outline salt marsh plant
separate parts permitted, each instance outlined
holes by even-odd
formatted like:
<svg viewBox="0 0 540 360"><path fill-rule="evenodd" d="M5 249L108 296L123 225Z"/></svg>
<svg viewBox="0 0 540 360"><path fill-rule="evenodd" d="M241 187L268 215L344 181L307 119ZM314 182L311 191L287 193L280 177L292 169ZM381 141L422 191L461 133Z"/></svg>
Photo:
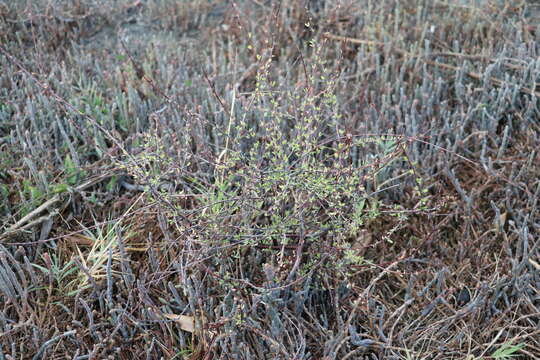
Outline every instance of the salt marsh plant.
<svg viewBox="0 0 540 360"><path fill-rule="evenodd" d="M407 169L398 174L386 168L395 163L406 164L404 141L394 136L356 135L348 133L342 122L335 90L340 75L329 71L320 55L322 46L313 42L310 48L312 62L305 69L305 77L302 83L292 88L281 86L271 79L273 70L271 51L257 58L259 64L253 92L241 94L232 89L227 105L219 100L227 117L214 143L204 144L208 149L198 149L198 153L213 153L207 172L194 174L186 171L188 167L173 160L157 134L146 136L140 144L135 166L126 166L138 181L148 184L147 190L155 201L164 201L163 211L180 234L192 233L204 253L212 253L221 248L264 248L266 261L277 262L286 269L293 269L294 259L285 261L289 249L297 247L311 249L297 258L295 267L309 263L309 258L322 259L331 253L336 257L332 265L339 269L353 258L360 265L361 259L351 247L360 232L379 216L381 196L387 189L399 186L399 178L413 176ZM187 209L172 206L178 198L192 196L196 207ZM159 188L167 177L176 177L178 192ZM183 145L179 161L184 163L198 154L189 154L190 147Z"/></svg>
<svg viewBox="0 0 540 360"><path fill-rule="evenodd" d="M344 126L338 98L335 93L341 74L329 70L321 56L323 45L312 42L308 48L310 63L305 66L302 81L292 88L273 81L275 67L271 49L257 58L257 68L252 91L242 93L234 87L223 99L209 81L209 91L220 103L224 121L209 129L196 117L185 127L191 131L184 137L175 137L160 126L165 113L154 118L155 126L137 143L133 165L123 165L138 183L144 183L147 194L169 226L167 249L181 248L182 254L173 260L179 275L179 285L190 300L187 309L211 317L217 316L209 303L196 303L194 299L204 299L216 289L230 295L239 291L244 295L235 297L236 305L231 307L229 300L216 305L223 317L235 320L227 325L231 332L243 337L253 333L245 320L253 298L265 299L266 314L259 313L249 321L272 324L271 335L276 342L286 341L284 327L293 324L278 315L277 305L297 297L299 303L315 296L327 286L347 292L356 269L372 262L365 255L371 244L366 233L377 232L389 242L403 223L395 222L388 232L379 225L394 206L385 196L386 190L398 188L401 180L415 176L408 164L405 139L390 135L353 134ZM194 138L198 130L209 140L205 143ZM196 274L201 271L210 275L203 282ZM194 172L194 162L204 164ZM228 346L229 339L224 339L222 346ZM164 146L165 141L176 147Z"/></svg>
<svg viewBox="0 0 540 360"><path fill-rule="evenodd" d="M540 353L537 332L539 197L538 124L538 48L528 1L498 2L423 0L248 1L220 2L159 0L137 1L0 1L0 252L0 358L102 358L128 356L139 358L331 359L382 358L481 357L536 356Z"/></svg>

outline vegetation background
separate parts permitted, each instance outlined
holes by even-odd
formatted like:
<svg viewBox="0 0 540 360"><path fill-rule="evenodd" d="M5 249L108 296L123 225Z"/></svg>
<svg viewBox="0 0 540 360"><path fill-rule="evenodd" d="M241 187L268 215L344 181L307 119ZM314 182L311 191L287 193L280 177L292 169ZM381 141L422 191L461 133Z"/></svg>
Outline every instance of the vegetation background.
<svg viewBox="0 0 540 360"><path fill-rule="evenodd" d="M0 359L491 359L540 357L540 217L537 203L540 196L539 37L537 5L525 1L367 0L215 1L145 0L0 1Z"/></svg>

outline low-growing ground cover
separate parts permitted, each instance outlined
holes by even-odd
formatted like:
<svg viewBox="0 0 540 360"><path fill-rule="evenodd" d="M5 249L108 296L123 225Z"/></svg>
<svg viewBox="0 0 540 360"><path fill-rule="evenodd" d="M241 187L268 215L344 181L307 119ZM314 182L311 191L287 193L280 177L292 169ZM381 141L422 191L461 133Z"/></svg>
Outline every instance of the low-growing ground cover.
<svg viewBox="0 0 540 360"><path fill-rule="evenodd" d="M491 359L540 357L540 262L539 239L540 155L538 20L535 5L526 1L385 0L381 1L175 1L171 0L63 1L0 1L0 359L135 359Z"/></svg>

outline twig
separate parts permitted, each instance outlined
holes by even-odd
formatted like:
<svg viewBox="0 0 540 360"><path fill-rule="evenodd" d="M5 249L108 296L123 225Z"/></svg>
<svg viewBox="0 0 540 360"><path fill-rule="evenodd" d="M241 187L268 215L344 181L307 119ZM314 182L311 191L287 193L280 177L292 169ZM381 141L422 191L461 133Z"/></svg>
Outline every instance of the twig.
<svg viewBox="0 0 540 360"><path fill-rule="evenodd" d="M24 226L24 225L42 212L50 207L60 200L60 195L55 195L50 199L45 202L37 208L32 211L25 216L16 223L9 228L6 233L0 235L0 240L12 234L21 230Z"/></svg>
<svg viewBox="0 0 540 360"><path fill-rule="evenodd" d="M42 216L42 217L33 221L32 220L37 216L54 205L61 200L60 194L56 194L50 199L46 201L14 224L4 233L0 235L0 240L3 240L15 234L41 222L51 217L51 215L46 216ZM98 183L104 179L110 177L115 174L108 174L102 175L92 179L76 187L75 187L74 191L77 192L82 191Z"/></svg>

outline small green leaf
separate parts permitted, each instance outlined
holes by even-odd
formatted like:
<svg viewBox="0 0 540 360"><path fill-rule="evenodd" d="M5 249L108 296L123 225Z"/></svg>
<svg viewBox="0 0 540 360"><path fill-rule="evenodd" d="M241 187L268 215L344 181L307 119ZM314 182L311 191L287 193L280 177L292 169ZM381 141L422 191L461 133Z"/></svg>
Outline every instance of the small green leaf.
<svg viewBox="0 0 540 360"><path fill-rule="evenodd" d="M513 357L520 349L524 347L524 343L517 344L519 345L504 344L491 355L494 359L504 359Z"/></svg>
<svg viewBox="0 0 540 360"><path fill-rule="evenodd" d="M65 157L64 163L64 167L65 173L67 177L67 182L71 185L75 185L77 179L76 178L76 167L69 154Z"/></svg>
<svg viewBox="0 0 540 360"><path fill-rule="evenodd" d="M54 194L55 193L57 194L59 193L63 193L68 191L70 187L69 186L68 184L58 184L54 186L52 190Z"/></svg>
<svg viewBox="0 0 540 360"><path fill-rule="evenodd" d="M112 176L108 183L107 182L106 188L107 192L112 192L114 190L115 186L116 185L118 181L118 177L116 176Z"/></svg>
<svg viewBox="0 0 540 360"><path fill-rule="evenodd" d="M3 197L7 198L9 195L9 189L7 185L5 184L0 184L0 193L1 193Z"/></svg>

